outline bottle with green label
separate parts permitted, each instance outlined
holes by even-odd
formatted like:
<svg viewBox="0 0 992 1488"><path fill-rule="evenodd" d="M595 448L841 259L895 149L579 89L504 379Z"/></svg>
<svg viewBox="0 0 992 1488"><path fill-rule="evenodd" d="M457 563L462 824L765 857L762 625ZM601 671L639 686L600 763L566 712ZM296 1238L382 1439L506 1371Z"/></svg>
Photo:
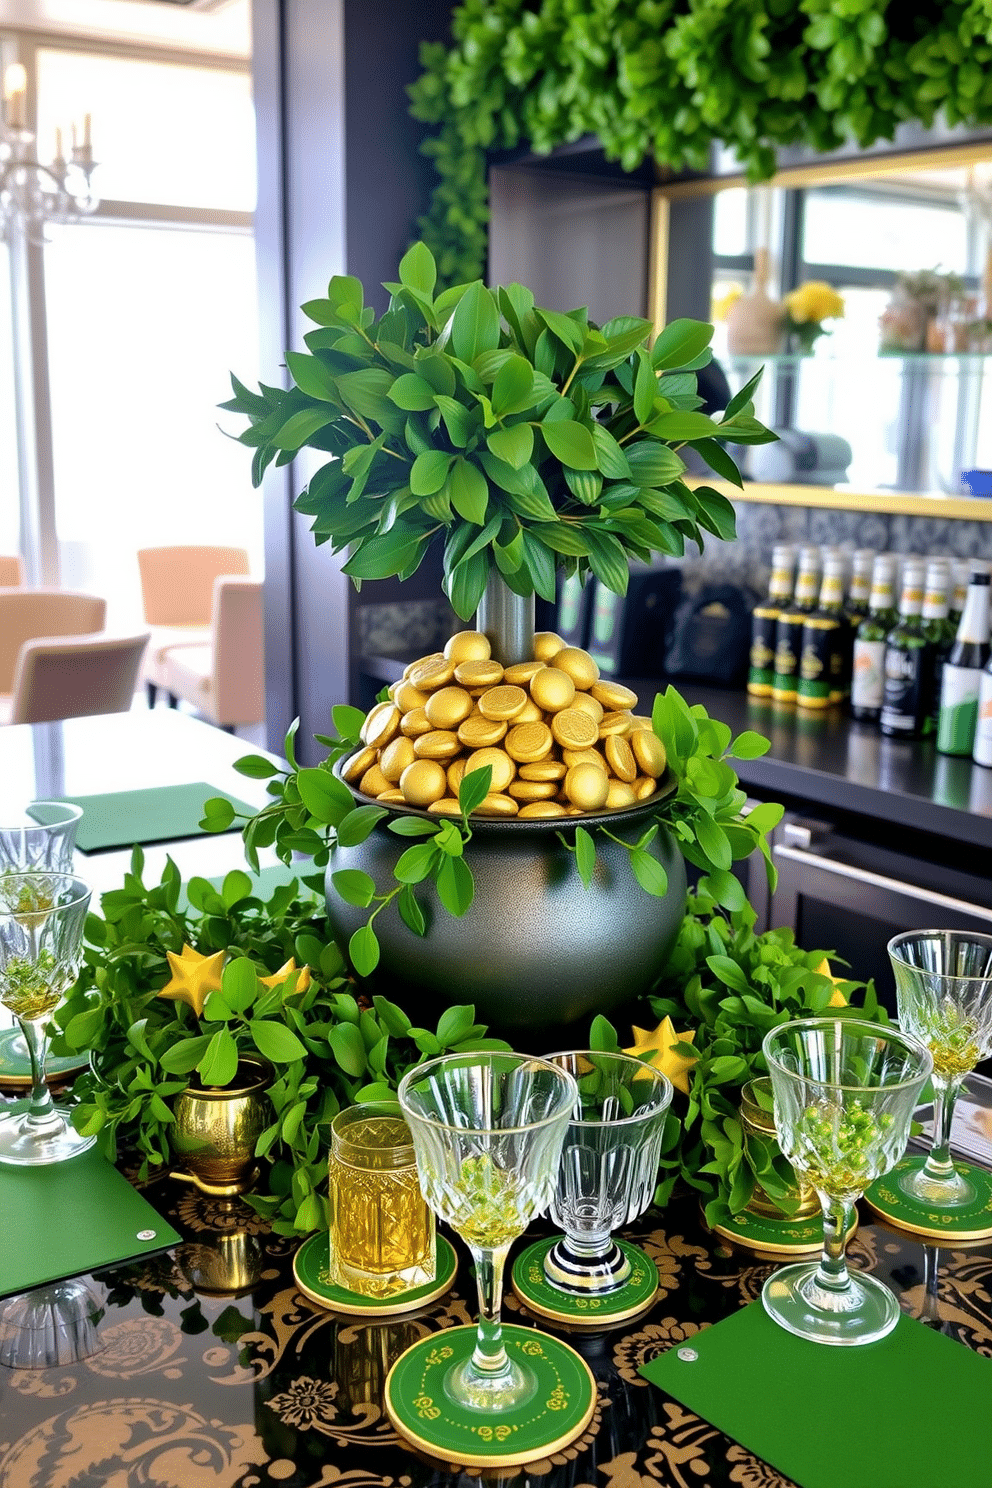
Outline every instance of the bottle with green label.
<svg viewBox="0 0 992 1488"><path fill-rule="evenodd" d="M868 616L859 625L854 641L851 698L850 704L852 716L859 721L878 722L882 706L884 687L884 665L886 638L899 619L894 601L895 561L890 554L880 554L874 558Z"/></svg>
<svg viewBox="0 0 992 1488"><path fill-rule="evenodd" d="M816 607L820 585L819 548L811 546L801 548L793 601L780 612L776 626L775 665L772 689L772 697L778 701L795 702L797 697L802 647L803 626L806 618Z"/></svg>
<svg viewBox="0 0 992 1488"><path fill-rule="evenodd" d="M990 577L986 567L975 565L972 570L965 604L955 641L943 669L937 740L937 749L942 753L952 755L972 755L976 735L981 675L990 655Z"/></svg>
<svg viewBox="0 0 992 1488"><path fill-rule="evenodd" d="M824 709L842 698L843 633L846 623L843 609L844 597L844 564L840 554L831 554L825 558L822 584L817 608L806 617L803 625L800 670L796 701L801 708Z"/></svg>
<svg viewBox="0 0 992 1488"><path fill-rule="evenodd" d="M930 645L930 672L928 684L928 698L927 717L924 724L924 733L930 735L937 730L939 715L943 668L955 641L955 631L948 618L950 571L949 560L937 558L928 561L922 615L924 633Z"/></svg>
<svg viewBox="0 0 992 1488"><path fill-rule="evenodd" d="M772 561L772 570L767 598L752 612L752 633L747 693L756 697L771 697L775 670L776 627L780 614L792 598L795 555L791 545L775 545Z"/></svg>
<svg viewBox="0 0 992 1488"><path fill-rule="evenodd" d="M886 638L883 697L880 719L881 731L888 736L910 739L920 737L926 715L930 647L923 632L922 615L924 571L921 562L911 560L904 564L898 622Z"/></svg>

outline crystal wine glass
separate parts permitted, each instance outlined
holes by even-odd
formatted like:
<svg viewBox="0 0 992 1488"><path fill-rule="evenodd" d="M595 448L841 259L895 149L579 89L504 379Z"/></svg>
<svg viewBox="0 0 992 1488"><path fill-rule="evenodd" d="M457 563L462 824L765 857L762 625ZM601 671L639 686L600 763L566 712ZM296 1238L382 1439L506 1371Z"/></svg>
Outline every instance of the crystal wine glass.
<svg viewBox="0 0 992 1488"><path fill-rule="evenodd" d="M565 1233L545 1255L543 1271L548 1282L559 1290L584 1296L604 1297L622 1287L631 1273L630 1259L612 1237L612 1232L636 1218L649 1205L656 1187L661 1141L673 1090L668 1078L639 1059L623 1054L589 1050L555 1053L547 1057L575 1077L580 1096L567 1129L556 1189L551 1201L550 1216Z"/></svg>
<svg viewBox="0 0 992 1488"><path fill-rule="evenodd" d="M899 1306L892 1292L874 1277L848 1273L845 1251L856 1201L867 1186L895 1165L906 1147L913 1108L934 1064L928 1051L912 1037L888 1027L849 1019L820 1017L793 1022L769 1031L762 1046L772 1080L776 1131L784 1155L817 1192L824 1215L824 1244L820 1262L791 1265L772 1273L762 1290L763 1305L777 1323L800 1337L831 1345L860 1345L884 1337L898 1322Z"/></svg>
<svg viewBox="0 0 992 1488"><path fill-rule="evenodd" d="M954 1108L964 1077L992 1052L992 936L962 930L910 931L893 938L887 945L896 980L899 1023L903 1030L919 1039L930 1050L934 1065L932 1079L934 1113L932 1147L926 1162L897 1174L898 1188L927 1208L948 1209L970 1203L975 1197L975 1188L955 1167L949 1151Z"/></svg>
<svg viewBox="0 0 992 1488"><path fill-rule="evenodd" d="M500 1317L503 1271L509 1246L548 1205L555 1185L564 1136L577 1094L576 1082L564 1069L541 1058L507 1052L448 1054L411 1069L399 1083L398 1097L413 1137L420 1182L427 1202L467 1242L476 1268L480 1313L475 1350L466 1362L450 1367L444 1388L456 1403L485 1411L506 1410L525 1402L537 1387L525 1364L510 1359L503 1345Z"/></svg>
<svg viewBox="0 0 992 1488"><path fill-rule="evenodd" d="M31 1061L32 1083L28 1110L16 1116L6 1115L0 1122L0 1164L39 1165L66 1160L93 1146L96 1137L79 1135L55 1108L45 1077L48 1019L76 978L81 958L83 930L90 899L90 888L72 875L46 872L0 874L0 1002L15 1016L25 1036Z"/></svg>

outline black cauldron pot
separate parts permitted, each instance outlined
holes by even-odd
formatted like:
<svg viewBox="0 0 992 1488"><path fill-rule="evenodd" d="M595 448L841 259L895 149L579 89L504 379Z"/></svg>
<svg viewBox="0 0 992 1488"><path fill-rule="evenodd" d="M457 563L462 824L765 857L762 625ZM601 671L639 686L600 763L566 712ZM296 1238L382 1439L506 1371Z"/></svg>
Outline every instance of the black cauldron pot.
<svg viewBox="0 0 992 1488"><path fill-rule="evenodd" d="M433 1019L449 1004L474 1004L479 1021L522 1046L525 1033L555 1035L560 1048L569 1029L598 1012L606 1014L648 990L663 971L686 910L686 868L671 833L663 825L647 849L668 873L668 892L662 899L647 894L634 877L626 848L596 833L596 870L589 890L581 882L574 857L560 838L573 843L576 826L606 825L615 836L633 844L646 832L658 795L634 808L580 818L529 820L474 818L465 857L475 879L475 900L462 918L451 917L440 904L431 881L415 889L427 922L427 934L420 938L403 923L393 902L377 916L373 926L381 947L380 963L364 984L367 991L395 999L415 1021ZM363 844L334 850L326 876L328 926L345 953L351 933L367 922L369 912L344 903L333 890L330 874L341 869L360 869L372 876L380 893L394 886L393 867L413 839L390 832L384 818ZM438 820L430 813L399 806L390 812ZM358 803L368 805L370 799L353 792Z"/></svg>

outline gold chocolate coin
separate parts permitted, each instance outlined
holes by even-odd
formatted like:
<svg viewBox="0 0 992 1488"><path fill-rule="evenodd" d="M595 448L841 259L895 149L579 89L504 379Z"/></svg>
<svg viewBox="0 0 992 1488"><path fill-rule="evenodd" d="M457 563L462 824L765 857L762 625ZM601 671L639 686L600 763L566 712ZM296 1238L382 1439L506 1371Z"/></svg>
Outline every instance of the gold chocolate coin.
<svg viewBox="0 0 992 1488"><path fill-rule="evenodd" d="M513 685L526 686L531 680L544 666L545 662L535 659L514 664L506 668L504 674L504 681Z"/></svg>
<svg viewBox="0 0 992 1488"><path fill-rule="evenodd" d="M490 689L479 699L479 709L485 718L507 720L513 719L524 707L527 701L527 695L521 687L501 685Z"/></svg>
<svg viewBox="0 0 992 1488"><path fill-rule="evenodd" d="M637 705L638 697L633 690L616 682L607 680L600 680L593 685L590 690L593 697L603 705L604 709L611 711L628 710Z"/></svg>
<svg viewBox="0 0 992 1488"><path fill-rule="evenodd" d="M598 732L600 740L612 735L625 735L629 733L630 727L630 715L625 712L606 712L600 722Z"/></svg>
<svg viewBox="0 0 992 1488"><path fill-rule="evenodd" d="M376 761L376 750L367 746L352 755L342 768L342 777L349 782L353 782L359 779Z"/></svg>
<svg viewBox="0 0 992 1488"><path fill-rule="evenodd" d="M614 774L619 780L631 784L636 778L639 771L631 746L624 737L616 735L606 737L604 751L607 762Z"/></svg>
<svg viewBox="0 0 992 1488"><path fill-rule="evenodd" d="M607 810L621 809L636 804L636 798L633 786L622 780L610 780L606 803Z"/></svg>
<svg viewBox="0 0 992 1488"><path fill-rule="evenodd" d="M498 661L489 658L468 660L461 662L456 666L454 675L456 681L463 686L471 688L483 688L496 685L503 680L504 670Z"/></svg>
<svg viewBox="0 0 992 1488"><path fill-rule="evenodd" d="M432 728L423 707L417 707L403 714L400 723L400 730L403 735L413 738L426 733Z"/></svg>
<svg viewBox="0 0 992 1488"><path fill-rule="evenodd" d="M640 801L648 798L656 792L657 788L657 781L649 776L640 776L635 780L633 788L636 799Z"/></svg>
<svg viewBox="0 0 992 1488"><path fill-rule="evenodd" d="M453 730L470 715L473 709L473 701L468 692L461 687L445 686L430 694L424 708L426 716L435 729Z"/></svg>
<svg viewBox="0 0 992 1488"><path fill-rule="evenodd" d="M578 750L563 749L563 762L569 770L577 765L587 763L605 771L605 764L604 757L594 747Z"/></svg>
<svg viewBox="0 0 992 1488"><path fill-rule="evenodd" d="M572 677L566 672L555 666L545 666L533 676L530 685L531 698L541 708L550 712L556 712L569 707L572 703L575 696L576 688Z"/></svg>
<svg viewBox="0 0 992 1488"><path fill-rule="evenodd" d="M572 678L576 688L588 690L599 680L599 667L588 651L574 647L564 647L555 654L553 663L555 667L564 671Z"/></svg>
<svg viewBox="0 0 992 1488"><path fill-rule="evenodd" d="M536 632L533 641L533 654L536 659L547 662L565 647L565 641L555 632Z"/></svg>
<svg viewBox="0 0 992 1488"><path fill-rule="evenodd" d="M519 801L528 802L553 798L557 792L557 784L553 782L544 782L516 780L508 788L509 795Z"/></svg>
<svg viewBox="0 0 992 1488"><path fill-rule="evenodd" d="M416 756L413 742L408 737L401 735L389 743L382 751L379 758L379 766L386 778L392 782L398 782L405 768L412 763Z"/></svg>
<svg viewBox="0 0 992 1488"><path fill-rule="evenodd" d="M540 722L544 721L545 715L541 708L534 702L532 698L528 698L523 709L515 717L514 723L523 723Z"/></svg>
<svg viewBox="0 0 992 1488"><path fill-rule="evenodd" d="M460 757L455 759L448 767L446 771L448 787L452 794L457 796L461 780L465 772L466 760Z"/></svg>
<svg viewBox="0 0 992 1488"><path fill-rule="evenodd" d="M404 669L402 680L408 680L416 669L426 664L444 660L443 652L436 652L410 662Z"/></svg>
<svg viewBox="0 0 992 1488"><path fill-rule="evenodd" d="M563 748L572 750L592 747L598 737L598 730L596 722L582 711L572 708L567 708L554 714L551 721L551 730L555 739Z"/></svg>
<svg viewBox="0 0 992 1488"><path fill-rule="evenodd" d="M430 804L427 809L433 813L457 816L461 814L459 803L457 799L450 797L443 797L438 800Z"/></svg>
<svg viewBox="0 0 992 1488"><path fill-rule="evenodd" d="M571 706L588 714L598 725L604 715L604 710L601 704L589 693L580 691L575 693L574 699Z"/></svg>
<svg viewBox="0 0 992 1488"><path fill-rule="evenodd" d="M442 655L429 657L417 664L411 672L408 679L416 688L429 692L434 691L452 681L454 674L454 662Z"/></svg>
<svg viewBox="0 0 992 1488"><path fill-rule="evenodd" d="M591 764L581 764L570 769L566 775L564 789L569 800L582 811L597 811L605 805L609 789L609 782L605 769Z"/></svg>
<svg viewBox="0 0 992 1488"><path fill-rule="evenodd" d="M532 763L520 764L518 774L521 779L532 781L555 782L563 780L567 772L567 766L562 762L552 759L545 759Z"/></svg>
<svg viewBox="0 0 992 1488"><path fill-rule="evenodd" d="M518 819L547 819L565 816L565 809L558 803L550 800L531 802L521 807L518 813Z"/></svg>
<svg viewBox="0 0 992 1488"><path fill-rule="evenodd" d="M632 715L630 717L630 732L643 729L653 729L653 723L650 717L642 715Z"/></svg>
<svg viewBox="0 0 992 1488"><path fill-rule="evenodd" d="M466 761L465 774L469 774L476 770L489 766L492 772L490 791L494 794L503 793L516 775L516 764L503 749L483 748L474 752Z"/></svg>
<svg viewBox="0 0 992 1488"><path fill-rule="evenodd" d="M417 688L410 681L402 681L397 684L393 699L396 704L404 714L413 709L424 707L430 694Z"/></svg>
<svg viewBox="0 0 992 1488"><path fill-rule="evenodd" d="M386 804L405 803L405 798L402 791L396 787L378 793L377 800Z"/></svg>
<svg viewBox="0 0 992 1488"><path fill-rule="evenodd" d="M417 759L444 760L453 759L460 751L461 747L456 733L448 730L433 730L416 738L414 742L414 749Z"/></svg>
<svg viewBox="0 0 992 1488"><path fill-rule="evenodd" d="M460 741L466 748L473 749L493 746L501 741L507 732L508 725L505 720L485 718L482 714L473 714L458 727L457 734Z"/></svg>
<svg viewBox="0 0 992 1488"><path fill-rule="evenodd" d="M466 630L457 633L450 637L444 646L444 656L457 666L464 662L488 660L491 654L491 645L486 635L477 631Z"/></svg>
<svg viewBox="0 0 992 1488"><path fill-rule="evenodd" d="M494 793L487 796L479 806L475 808L475 813L484 816L500 816L505 817L516 816L519 810L518 803L508 795L500 793Z"/></svg>
<svg viewBox="0 0 992 1488"><path fill-rule="evenodd" d="M521 763L533 763L546 757L551 751L553 744L551 731L544 722L522 723L511 729L506 738L504 746L511 758Z"/></svg>
<svg viewBox="0 0 992 1488"><path fill-rule="evenodd" d="M377 796L383 792L392 788L393 783L384 776L378 764L373 764L362 777L358 788L364 795Z"/></svg>
<svg viewBox="0 0 992 1488"><path fill-rule="evenodd" d="M665 746L653 731L645 729L637 729L630 736L630 746L636 762L643 774L658 778L664 773L667 761Z"/></svg>
<svg viewBox="0 0 992 1488"><path fill-rule="evenodd" d="M373 707L367 716L361 730L360 735L363 743L373 748L380 748L389 742L398 731L401 717L399 709L391 702L383 702Z"/></svg>
<svg viewBox="0 0 992 1488"><path fill-rule="evenodd" d="M446 774L441 765L431 759L418 759L406 769L400 779L400 788L407 803L413 806L421 808L427 807L444 795L447 788Z"/></svg>

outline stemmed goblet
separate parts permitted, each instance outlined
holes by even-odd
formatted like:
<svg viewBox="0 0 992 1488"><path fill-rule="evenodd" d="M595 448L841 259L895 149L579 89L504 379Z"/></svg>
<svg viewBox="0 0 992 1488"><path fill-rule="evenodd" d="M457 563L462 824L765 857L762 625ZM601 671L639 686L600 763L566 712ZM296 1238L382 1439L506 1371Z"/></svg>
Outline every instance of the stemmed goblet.
<svg viewBox="0 0 992 1488"><path fill-rule="evenodd" d="M0 1164L39 1165L66 1160L92 1147L96 1137L79 1135L55 1108L45 1077L48 1020L77 976L81 958L83 930L90 899L90 888L73 875L45 872L9 873L0 875L0 1002L16 1017L26 1040L31 1063L32 1081L28 1111L0 1120Z"/></svg>
<svg viewBox="0 0 992 1488"><path fill-rule="evenodd" d="M565 1232L550 1247L541 1242L543 1279L561 1295L569 1316L568 1296L594 1302L598 1318L611 1312L611 1300L623 1310L636 1305L636 1299L624 1293L636 1268L641 1280L640 1289L649 1301L657 1287L657 1273L648 1255L626 1243L621 1247L612 1233L639 1216L652 1200L657 1180L661 1140L674 1089L665 1075L627 1054L577 1049L547 1056L576 1079L579 1094L567 1130L549 1216ZM518 1262L514 1272L514 1284L525 1300L541 1308L541 1296L530 1297L525 1268Z"/></svg>
<svg viewBox="0 0 992 1488"><path fill-rule="evenodd" d="M444 1377L444 1390L456 1404L476 1411L499 1412L517 1407L535 1393L537 1381L525 1362L510 1357L504 1346L500 1318L503 1271L509 1246L548 1205L556 1182L563 1140L578 1089L569 1072L544 1059L507 1052L447 1054L414 1068L401 1079L397 1097L412 1133L420 1182L427 1202L467 1242L477 1274L480 1315L473 1353L463 1362L454 1362Z"/></svg>
<svg viewBox="0 0 992 1488"><path fill-rule="evenodd" d="M813 1341L835 1345L861 1345L884 1337L897 1323L900 1309L893 1293L872 1276L851 1276L846 1263L846 1244L856 1201L868 1184L892 1169L905 1150L913 1109L934 1064L928 1050L910 1036L889 1027L840 1018L812 1018L779 1026L767 1033L762 1046L772 1080L776 1132L784 1155L817 1192L824 1216L824 1244L820 1262L791 1265L772 1273L762 1291L762 1301L771 1317L790 1332Z"/></svg>
<svg viewBox="0 0 992 1488"><path fill-rule="evenodd" d="M972 1205L979 1194L975 1183L956 1168L949 1153L954 1107L965 1076L992 1053L992 936L967 931L929 930L905 932L889 941L888 949L896 980L899 1027L920 1040L933 1055L933 1138L929 1157L901 1163L895 1186L924 1209L948 1211ZM983 1184L982 1199L992 1197L992 1184ZM953 1228L943 1227L943 1233L954 1233Z"/></svg>

